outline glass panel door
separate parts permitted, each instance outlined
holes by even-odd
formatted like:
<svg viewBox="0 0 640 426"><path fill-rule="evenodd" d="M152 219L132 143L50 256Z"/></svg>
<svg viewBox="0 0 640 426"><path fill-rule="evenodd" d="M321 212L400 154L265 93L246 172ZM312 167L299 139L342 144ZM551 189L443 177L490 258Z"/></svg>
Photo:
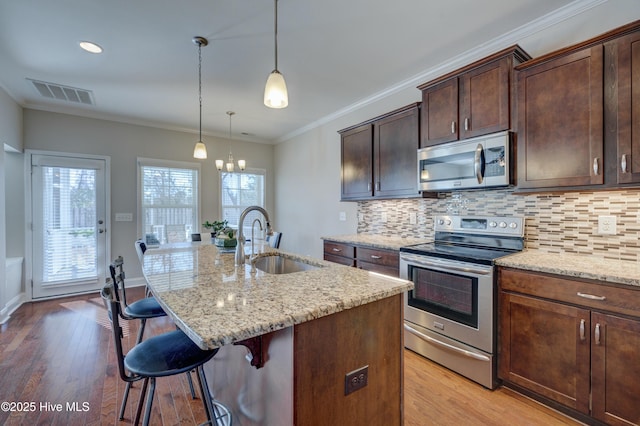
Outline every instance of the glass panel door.
<svg viewBox="0 0 640 426"><path fill-rule="evenodd" d="M98 290L106 280L105 271L107 248L105 160L46 155L32 155L32 204L33 226L32 238L33 258L33 298L49 297Z"/></svg>

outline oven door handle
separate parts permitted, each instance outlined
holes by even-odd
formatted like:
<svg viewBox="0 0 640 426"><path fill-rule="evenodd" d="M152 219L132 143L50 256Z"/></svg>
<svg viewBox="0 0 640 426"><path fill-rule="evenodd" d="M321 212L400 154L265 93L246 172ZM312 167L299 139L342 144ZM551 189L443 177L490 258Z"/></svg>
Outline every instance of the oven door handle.
<svg viewBox="0 0 640 426"><path fill-rule="evenodd" d="M487 362L491 361L489 357L459 348L433 338L419 331L404 323L404 329L409 332L426 341L433 344L441 347L450 351L461 354L468 357L478 360Z"/></svg>
<svg viewBox="0 0 640 426"><path fill-rule="evenodd" d="M491 267L483 268L478 268L471 266L467 266L457 265L451 262L440 262L436 260L428 260L424 258L417 259L414 257L410 258L406 258L407 263L414 265L427 267L438 268L445 271L454 271L474 274L479 275L489 275L493 271Z"/></svg>

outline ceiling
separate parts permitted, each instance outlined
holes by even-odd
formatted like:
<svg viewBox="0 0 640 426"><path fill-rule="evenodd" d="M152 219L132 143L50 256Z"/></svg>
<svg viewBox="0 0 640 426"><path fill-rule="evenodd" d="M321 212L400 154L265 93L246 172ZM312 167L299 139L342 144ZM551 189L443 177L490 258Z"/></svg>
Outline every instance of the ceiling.
<svg viewBox="0 0 640 426"><path fill-rule="evenodd" d="M198 58L193 36L205 36L210 44L202 49L203 131L206 135L229 135L229 120L226 111L234 110L233 136L273 144L340 111L352 108L455 57L468 52L569 4L572 0L456 0L440 1L414 0L279 0L278 5L279 70L284 74L289 89L289 107L281 110L268 109L262 102L265 80L274 67L274 4L272 0L120 0L98 1L76 0L0 0L0 84L21 106L194 132L198 130ZM86 105L41 97L28 78L91 91L95 105ZM85 52L77 46L80 40L94 41L103 47L104 52L98 55Z"/></svg>

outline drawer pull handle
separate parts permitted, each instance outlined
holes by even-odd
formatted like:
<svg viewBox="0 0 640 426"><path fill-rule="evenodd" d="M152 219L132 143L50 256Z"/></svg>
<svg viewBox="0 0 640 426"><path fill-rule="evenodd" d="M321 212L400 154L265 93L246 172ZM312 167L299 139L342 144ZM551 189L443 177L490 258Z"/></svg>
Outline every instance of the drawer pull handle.
<svg viewBox="0 0 640 426"><path fill-rule="evenodd" d="M380 259L383 257L381 256L375 255L371 255L371 258L374 259Z"/></svg>
<svg viewBox="0 0 640 426"><path fill-rule="evenodd" d="M586 299L602 301L606 300L606 297L604 296L600 296L577 292L577 295L580 297L586 298Z"/></svg>
<svg viewBox="0 0 640 426"><path fill-rule="evenodd" d="M336 248L332 248L332 251L336 252L340 252L343 250Z"/></svg>
<svg viewBox="0 0 640 426"><path fill-rule="evenodd" d="M585 332L585 320L583 319L581 319L580 324L580 340L583 341L584 341L586 337Z"/></svg>
<svg viewBox="0 0 640 426"><path fill-rule="evenodd" d="M595 341L596 345L600 345L601 343L601 336L600 325L598 322L595 327L595 333L594 331L595 337Z"/></svg>

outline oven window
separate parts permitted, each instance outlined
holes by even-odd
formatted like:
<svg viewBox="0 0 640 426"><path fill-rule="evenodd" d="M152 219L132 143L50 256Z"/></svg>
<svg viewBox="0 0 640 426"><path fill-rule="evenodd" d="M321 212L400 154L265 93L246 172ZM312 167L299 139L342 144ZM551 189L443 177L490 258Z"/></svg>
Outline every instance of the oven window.
<svg viewBox="0 0 640 426"><path fill-rule="evenodd" d="M477 328L478 324L478 282L477 278L461 275L436 271L418 267L410 266L409 272L415 288L409 292L408 305L472 327Z"/></svg>

